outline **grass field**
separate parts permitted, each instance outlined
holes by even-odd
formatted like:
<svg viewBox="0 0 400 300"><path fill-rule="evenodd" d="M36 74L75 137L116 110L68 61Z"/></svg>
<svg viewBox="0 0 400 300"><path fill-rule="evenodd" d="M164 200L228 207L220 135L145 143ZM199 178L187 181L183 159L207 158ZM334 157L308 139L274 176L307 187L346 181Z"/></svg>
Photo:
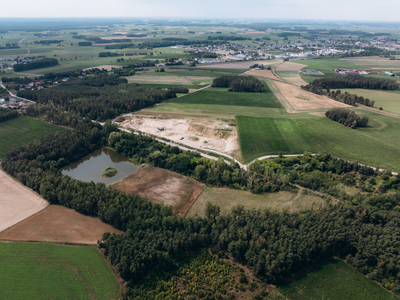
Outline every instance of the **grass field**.
<svg viewBox="0 0 400 300"><path fill-rule="evenodd" d="M197 215L204 217L205 215L205 208L207 201L208 201L219 206L222 213L230 213L232 208L237 205L240 204L244 205L246 209L267 209L279 211L283 211L288 210L294 213L310 209L314 206L318 207L325 204L322 198L312 195L307 195L303 193L300 198L294 201L297 194L297 190L289 191L282 191L274 193L256 194L252 194L251 192L226 188L207 187L198 198L186 215L193 216Z"/></svg>
<svg viewBox="0 0 400 300"><path fill-rule="evenodd" d="M0 123L0 159L5 157L9 153L16 150L20 147L27 144L39 139L52 133L65 130L64 128L49 124L33 118L25 116L23 116L4 122Z"/></svg>
<svg viewBox="0 0 400 300"><path fill-rule="evenodd" d="M119 292L119 286L114 276L99 251L95 247L75 246L68 246L40 243L32 243L14 242L12 243L0 243L0 260L2 264L0 271L0 299L7 299L116 299Z"/></svg>
<svg viewBox="0 0 400 300"><path fill-rule="evenodd" d="M266 91L261 93L230 92L229 93L227 88L208 88L198 92L189 95L184 97L173 99L168 102L172 103L198 104L209 105L239 106L254 107L277 108L281 108L281 105L274 95L266 85Z"/></svg>
<svg viewBox="0 0 400 300"><path fill-rule="evenodd" d="M336 260L332 259L327 263L316 266L314 270L298 274L298 279L284 286L278 286L278 290L285 296L290 299L296 300L321 299L341 300L345 299L384 300L399 299L399 298L383 288L373 281L367 278L362 274L345 263L341 260Z"/></svg>
<svg viewBox="0 0 400 300"><path fill-rule="evenodd" d="M400 92L388 91L371 90L363 89L341 89L342 92L347 92L351 94L357 94L358 96L362 96L371 100L375 101L374 107L378 108L382 107L384 111L387 111L395 113L400 114Z"/></svg>
<svg viewBox="0 0 400 300"><path fill-rule="evenodd" d="M282 154L301 154L305 151L315 152L314 148L304 136L297 125L296 121L289 119L259 118L241 116L237 116L236 121L238 128L239 141L241 148L243 159L245 163L249 162L256 158L267 155Z"/></svg>

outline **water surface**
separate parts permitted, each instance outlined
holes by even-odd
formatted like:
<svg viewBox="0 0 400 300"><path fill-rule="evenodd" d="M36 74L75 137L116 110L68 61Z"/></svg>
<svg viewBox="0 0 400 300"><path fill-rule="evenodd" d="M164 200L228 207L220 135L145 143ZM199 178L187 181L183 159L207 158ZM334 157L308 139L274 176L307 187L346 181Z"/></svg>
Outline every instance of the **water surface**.
<svg viewBox="0 0 400 300"><path fill-rule="evenodd" d="M72 163L67 166L62 168L61 171L63 175L67 175L73 178L86 182L92 181L96 183L103 183L107 185L119 180L136 171L139 168L127 158L115 152L108 149L98 149L80 159L80 160ZM119 172L114 176L110 178L100 176L106 167L115 167Z"/></svg>

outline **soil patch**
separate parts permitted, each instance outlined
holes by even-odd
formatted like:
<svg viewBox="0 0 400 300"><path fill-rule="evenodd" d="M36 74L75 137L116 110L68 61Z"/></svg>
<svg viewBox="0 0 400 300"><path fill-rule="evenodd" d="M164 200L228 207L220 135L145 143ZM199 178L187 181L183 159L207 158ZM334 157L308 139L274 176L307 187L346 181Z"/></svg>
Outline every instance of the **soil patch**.
<svg viewBox="0 0 400 300"><path fill-rule="evenodd" d="M118 69L122 68L122 66L114 65L100 65L102 66L93 67L82 70L84 71L89 70L97 68L101 70L101 69L105 69L109 71L110 70L113 68L117 68Z"/></svg>
<svg viewBox="0 0 400 300"><path fill-rule="evenodd" d="M48 205L48 202L46 201L37 194L9 176L2 170L0 170L0 232L18 223L42 210Z"/></svg>
<svg viewBox="0 0 400 300"><path fill-rule="evenodd" d="M351 106L345 104L331 99L325 96L319 95L303 90L299 87L277 81L275 83L278 88L283 96L290 104L294 110L299 111L303 111L319 109L324 109L338 107L343 107L350 108ZM305 101L300 98L305 98L311 101Z"/></svg>
<svg viewBox="0 0 400 300"><path fill-rule="evenodd" d="M52 205L8 229L0 233L0 240L28 241L36 241L60 243L87 244L97 244L97 240L101 240L103 233L107 232L120 234L122 232L107 224L103 223L100 219L87 216L81 214L72 209L56 205Z"/></svg>
<svg viewBox="0 0 400 300"><path fill-rule="evenodd" d="M156 116L152 117L146 116L138 116L136 115L120 124L125 128L130 128L168 139L189 146L206 150L216 150L230 155L239 148L237 137L237 131L235 126L228 125L229 121L227 122L210 119L173 118Z"/></svg>
<svg viewBox="0 0 400 300"><path fill-rule="evenodd" d="M298 76L295 77L285 77L284 79L288 82L294 84L298 86L305 85L309 84L306 82Z"/></svg>
<svg viewBox="0 0 400 300"><path fill-rule="evenodd" d="M291 62L283 62L282 64L278 65L276 69L278 72L281 71L298 71L307 66L308 65L302 64Z"/></svg>
<svg viewBox="0 0 400 300"><path fill-rule="evenodd" d="M137 194L148 199L153 203L163 203L166 205L172 205L173 213L184 216L204 189L205 185L197 181L174 172L151 166L145 166L145 167L114 184L111 187L130 194Z"/></svg>
<svg viewBox="0 0 400 300"><path fill-rule="evenodd" d="M273 80L278 80L280 81L281 79L276 77L272 72L271 70L252 70L246 73L246 75L249 75L264 78L265 78Z"/></svg>

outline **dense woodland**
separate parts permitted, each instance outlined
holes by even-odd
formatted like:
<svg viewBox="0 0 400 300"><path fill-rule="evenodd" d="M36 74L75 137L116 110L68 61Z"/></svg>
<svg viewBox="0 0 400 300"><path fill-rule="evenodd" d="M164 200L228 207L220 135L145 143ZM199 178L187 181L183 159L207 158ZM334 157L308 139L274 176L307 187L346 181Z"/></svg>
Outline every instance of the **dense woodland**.
<svg viewBox="0 0 400 300"><path fill-rule="evenodd" d="M222 76L213 80L212 87L229 87L229 91L240 92L264 92L264 84L260 80L253 76Z"/></svg>
<svg viewBox="0 0 400 300"><path fill-rule="evenodd" d="M369 119L366 115L361 117L355 113L355 112L345 108L332 108L325 112L326 117L332 120L351 128L355 129L359 127L366 127L368 124Z"/></svg>
<svg viewBox="0 0 400 300"><path fill-rule="evenodd" d="M146 88L140 87L136 84L127 84L126 79L115 75L100 75L93 77L87 77L80 79L72 80L52 88L38 91L27 90L18 92L18 96L35 101L39 104L55 105L57 107L62 107L89 119L103 121L107 119L111 119L121 114L130 112L150 106L168 99L176 97L175 93L171 91L166 91L159 88Z"/></svg>
<svg viewBox="0 0 400 300"><path fill-rule="evenodd" d="M44 68L52 67L53 66L58 65L58 60L54 58L42 58L44 59L39 59L35 61L24 63L14 64L13 67L14 71L17 72L25 71L30 70Z"/></svg>
<svg viewBox="0 0 400 300"><path fill-rule="evenodd" d="M316 79L310 84L315 87L324 89L328 88L332 89L345 88L358 88L378 90L398 90L399 84L395 80L375 77L355 76L336 76L332 78Z"/></svg>
<svg viewBox="0 0 400 300"><path fill-rule="evenodd" d="M14 118L18 117L18 112L7 109L0 108L0 123Z"/></svg>

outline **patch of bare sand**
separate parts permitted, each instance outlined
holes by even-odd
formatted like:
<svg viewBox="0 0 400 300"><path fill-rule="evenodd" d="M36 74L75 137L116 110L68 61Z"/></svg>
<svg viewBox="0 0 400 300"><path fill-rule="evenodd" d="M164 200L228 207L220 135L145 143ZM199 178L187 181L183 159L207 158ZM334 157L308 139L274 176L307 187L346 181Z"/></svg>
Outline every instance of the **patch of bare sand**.
<svg viewBox="0 0 400 300"><path fill-rule="evenodd" d="M282 64L278 65L276 69L278 72L281 71L298 71L307 66L308 65L302 64L291 62L283 62Z"/></svg>
<svg viewBox="0 0 400 300"><path fill-rule="evenodd" d="M252 70L248 72L244 75L249 75L258 77L265 78L273 80L278 80L280 81L281 79L276 77L272 72L271 70Z"/></svg>
<svg viewBox="0 0 400 300"><path fill-rule="evenodd" d="M114 68L115 68L119 69L123 67L122 66L114 65L100 65L102 66L98 66L85 69L83 71L89 70L97 68L101 70L101 69L110 70Z"/></svg>
<svg viewBox="0 0 400 300"><path fill-rule="evenodd" d="M299 111L305 111L310 110L330 108L339 107L351 107L341 102L332 100L325 96L319 95L303 90L299 87L277 81L275 83L278 88L283 96L290 104L294 110ZM308 99L308 101L302 99Z"/></svg>
<svg viewBox="0 0 400 300"><path fill-rule="evenodd" d="M48 205L48 202L46 201L37 194L9 176L2 170L0 170L0 232L16 224L42 210Z"/></svg>
<svg viewBox="0 0 400 300"><path fill-rule="evenodd" d="M125 128L130 128L158 136L159 137L164 137L170 140L196 148L215 150L231 155L240 147L237 140L237 131L235 126L230 126L224 122L211 119L201 119L160 117L159 116L153 117L136 115L120 124ZM156 128L165 128L161 131Z"/></svg>
<svg viewBox="0 0 400 300"><path fill-rule="evenodd" d="M145 167L134 173L126 177L122 180L110 186L111 187L130 194L137 194L148 199L153 203L162 203L166 205L172 205L173 213L184 216L204 189L205 185L195 180L167 170L150 166L145 166Z"/></svg>
<svg viewBox="0 0 400 300"><path fill-rule="evenodd" d="M72 209L56 205L51 205L45 209L0 233L0 240L31 241L37 241L63 243L88 244L96 244L97 240L101 240L103 233L107 232L120 234L122 232L107 224L103 223L100 219L87 216L81 214Z"/></svg>
<svg viewBox="0 0 400 300"><path fill-rule="evenodd" d="M294 84L298 86L305 85L309 84L306 82L298 76L294 77L286 77L283 79L290 83Z"/></svg>
<svg viewBox="0 0 400 300"><path fill-rule="evenodd" d="M197 90L198 89L188 89L189 91L189 93L191 93Z"/></svg>
<svg viewBox="0 0 400 300"><path fill-rule="evenodd" d="M231 62L221 63L205 64L197 65L198 68L206 68L225 69L248 69L253 65L256 63L265 65L274 64L278 62L276 61L267 60L265 61L243 61Z"/></svg>

